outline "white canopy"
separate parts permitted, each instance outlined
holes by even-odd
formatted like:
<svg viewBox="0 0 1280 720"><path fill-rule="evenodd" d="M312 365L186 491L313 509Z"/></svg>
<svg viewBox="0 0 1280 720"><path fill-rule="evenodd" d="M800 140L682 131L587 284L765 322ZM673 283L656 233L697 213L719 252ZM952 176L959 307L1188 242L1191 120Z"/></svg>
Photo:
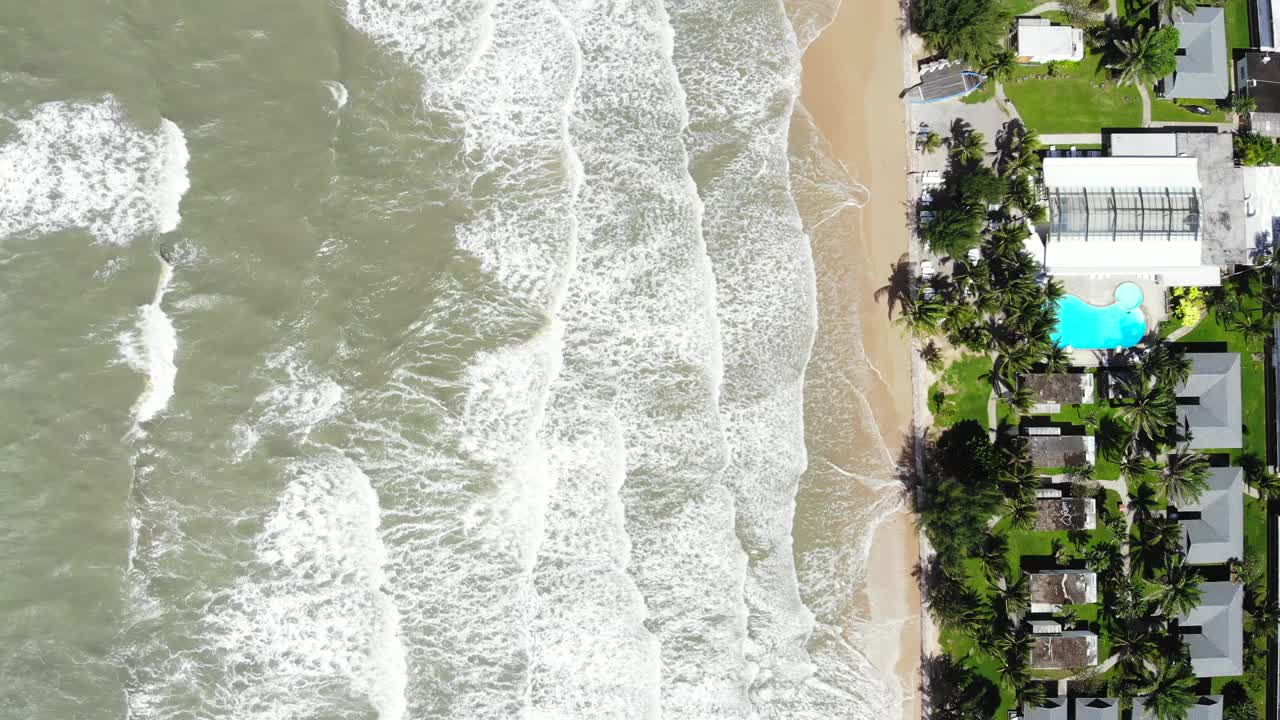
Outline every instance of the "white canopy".
<svg viewBox="0 0 1280 720"><path fill-rule="evenodd" d="M1048 157L1043 160L1044 185L1049 188L1196 188L1200 187L1196 157Z"/></svg>

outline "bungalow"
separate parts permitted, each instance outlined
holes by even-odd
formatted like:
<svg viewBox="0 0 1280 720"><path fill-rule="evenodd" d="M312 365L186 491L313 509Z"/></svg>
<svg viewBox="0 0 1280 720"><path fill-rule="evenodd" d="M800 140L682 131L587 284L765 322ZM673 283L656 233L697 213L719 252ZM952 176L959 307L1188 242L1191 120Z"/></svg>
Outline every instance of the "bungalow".
<svg viewBox="0 0 1280 720"><path fill-rule="evenodd" d="M1161 96L1168 98L1224 99L1230 94L1229 73L1224 12L1222 8L1200 6L1193 13L1179 9L1174 12L1173 26L1179 31L1180 41L1175 72L1161 82Z"/></svg>
<svg viewBox="0 0 1280 720"><path fill-rule="evenodd" d="M1097 578L1094 572L1083 570L1063 569L1029 573L1030 612L1035 613L1049 613L1060 612L1063 605L1089 604L1097 602Z"/></svg>
<svg viewBox="0 0 1280 720"><path fill-rule="evenodd" d="M1223 564L1234 558L1243 558L1243 506L1244 488L1243 469L1238 467L1217 467L1210 470L1207 488L1196 501L1181 504L1177 506L1176 518L1182 524L1184 532L1184 549L1187 562L1193 564Z"/></svg>
<svg viewBox="0 0 1280 720"><path fill-rule="evenodd" d="M1081 435L1037 434L1026 437L1027 448L1031 456L1034 466L1038 468L1059 468L1094 464L1096 460L1096 441L1093 436ZM1033 428L1038 431L1043 428Z"/></svg>
<svg viewBox="0 0 1280 720"><path fill-rule="evenodd" d="M1067 700L1063 698L1047 698L1037 705L1023 704L1022 720L1068 720Z"/></svg>
<svg viewBox="0 0 1280 720"><path fill-rule="evenodd" d="M1086 373L1048 373L1046 374L1028 374L1021 376L1021 384L1035 396L1036 403L1030 411L1035 414L1052 414L1060 411L1063 405L1075 405L1094 402L1094 375Z"/></svg>
<svg viewBox="0 0 1280 720"><path fill-rule="evenodd" d="M1047 18L1025 17L1018 20L1017 29L1017 62L1025 64L1036 64L1063 61L1073 62L1082 60L1084 56L1085 42L1083 29L1067 26L1055 26Z"/></svg>
<svg viewBox="0 0 1280 720"><path fill-rule="evenodd" d="M1098 639L1094 633L1087 631L1065 631L1055 635L1032 635L1034 642L1031 654L1031 667L1035 669L1073 669L1097 665Z"/></svg>
<svg viewBox="0 0 1280 720"><path fill-rule="evenodd" d="M1184 720L1223 720L1223 695L1201 695L1193 703L1184 716ZM1133 720L1158 720L1155 714L1145 707L1146 697L1138 697L1133 699L1133 709L1132 716Z"/></svg>
<svg viewBox="0 0 1280 720"><path fill-rule="evenodd" d="M1120 702L1118 698L1088 698L1082 697L1075 699L1075 720L1120 720Z"/></svg>
<svg viewBox="0 0 1280 720"><path fill-rule="evenodd" d="M1191 360L1192 372L1188 380L1176 388L1177 404L1177 419L1180 426L1191 434L1189 446L1194 449L1229 449L1242 447L1242 407L1240 353L1190 353L1186 356Z"/></svg>
<svg viewBox="0 0 1280 720"><path fill-rule="evenodd" d="M1092 530L1097 528L1096 505L1094 498L1036 498L1038 512L1035 523L1035 529L1041 531L1084 530Z"/></svg>
<svg viewBox="0 0 1280 720"><path fill-rule="evenodd" d="M1202 596L1200 605L1189 613L1177 618L1178 632L1190 649L1192 668L1197 677L1237 676L1243 673L1243 588L1232 581L1200 583Z"/></svg>

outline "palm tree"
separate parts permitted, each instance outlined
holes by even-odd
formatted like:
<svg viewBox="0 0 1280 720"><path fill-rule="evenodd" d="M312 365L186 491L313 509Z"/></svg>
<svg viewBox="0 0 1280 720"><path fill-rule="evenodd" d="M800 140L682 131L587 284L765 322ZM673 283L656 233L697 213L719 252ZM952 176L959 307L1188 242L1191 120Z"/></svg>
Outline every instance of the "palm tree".
<svg viewBox="0 0 1280 720"><path fill-rule="evenodd" d="M1192 373L1192 362L1185 352L1161 341L1151 349L1143 360L1141 365L1142 369L1154 382L1172 387L1186 383Z"/></svg>
<svg viewBox="0 0 1280 720"><path fill-rule="evenodd" d="M1130 497L1128 505L1136 523L1144 524L1153 519L1154 513L1158 506L1157 490L1148 482L1141 480L1137 486L1136 490Z"/></svg>
<svg viewBox="0 0 1280 720"><path fill-rule="evenodd" d="M1199 605L1201 598L1200 584L1203 578L1197 569L1185 563L1182 555L1176 553L1169 557L1166 569L1160 580L1148 594L1145 599L1156 603L1165 617L1171 617L1188 614Z"/></svg>
<svg viewBox="0 0 1280 720"><path fill-rule="evenodd" d="M1258 106L1256 99L1250 96L1242 94L1238 91L1231 97L1231 109L1236 115L1243 116L1257 111Z"/></svg>
<svg viewBox="0 0 1280 720"><path fill-rule="evenodd" d="M1038 515L1038 505L1033 492L1024 492L1006 499L1006 506L1012 526L1019 529L1026 530L1033 526Z"/></svg>
<svg viewBox="0 0 1280 720"><path fill-rule="evenodd" d="M1207 489L1210 466L1207 456L1198 452L1186 452L1184 447L1184 452L1170 456L1165 469L1162 475L1166 493L1175 504L1195 501Z"/></svg>
<svg viewBox="0 0 1280 720"><path fill-rule="evenodd" d="M1150 383L1145 373L1139 371L1137 381L1125 383L1124 393L1131 398L1130 402L1120 408L1120 413L1129 423L1136 438L1144 438L1153 442L1163 437L1175 421L1176 411L1176 399L1171 388L1159 383Z"/></svg>
<svg viewBox="0 0 1280 720"><path fill-rule="evenodd" d="M931 154L941 148L943 143L943 139L937 132L930 130L924 137L921 144L921 148L927 153Z"/></svg>
<svg viewBox="0 0 1280 720"><path fill-rule="evenodd" d="M910 330L913 335L922 338L935 334L940 330L948 308L939 298L931 298L918 295L917 297L901 300L897 322Z"/></svg>
<svg viewBox="0 0 1280 720"><path fill-rule="evenodd" d="M1009 79L1017 66L1016 55L1013 51L1006 49L994 54L983 67L983 73L995 81L1001 81Z"/></svg>
<svg viewBox="0 0 1280 720"><path fill-rule="evenodd" d="M1178 658L1164 663L1153 684L1146 692L1145 709L1158 720L1183 720L1186 716L1187 711L1194 703L1197 696L1195 689L1198 682L1192 671L1189 661L1184 658Z"/></svg>
<svg viewBox="0 0 1280 720"><path fill-rule="evenodd" d="M1045 359L1046 371L1050 373L1061 373L1066 372L1070 365L1070 356L1062 345L1058 341L1053 341L1050 351L1046 354Z"/></svg>
<svg viewBox="0 0 1280 720"><path fill-rule="evenodd" d="M1163 44L1167 42L1165 34L1148 26L1138 26L1130 38L1116 40L1114 47L1118 57L1116 62L1107 66L1116 72L1118 83L1122 85L1152 85L1156 79L1163 76L1166 62ZM1176 2L1193 2L1196 0L1172 0Z"/></svg>
<svg viewBox="0 0 1280 720"><path fill-rule="evenodd" d="M940 373L945 367L945 358L942 351L936 343L931 340L926 344L920 348L919 355L931 372Z"/></svg>
<svg viewBox="0 0 1280 720"><path fill-rule="evenodd" d="M1007 399L1008 404L1019 414L1024 415L1029 413L1036 403L1036 397L1032 390L1020 382L1016 384L1012 393Z"/></svg>
<svg viewBox="0 0 1280 720"><path fill-rule="evenodd" d="M1121 620L1111 632L1111 652L1117 659L1117 665L1124 677L1132 679L1145 679L1148 674L1147 659L1155 654L1156 645L1155 640L1143 623L1125 620Z"/></svg>
<svg viewBox="0 0 1280 720"><path fill-rule="evenodd" d="M1157 7L1159 15L1172 21L1174 16L1175 11L1180 9L1189 12L1195 12L1197 3L1196 0L1153 0L1147 5L1148 9L1152 7Z"/></svg>
<svg viewBox="0 0 1280 720"><path fill-rule="evenodd" d="M1004 571L1009 547L1007 537L1002 534L991 533L987 536L979 546L975 555L986 577L996 577Z"/></svg>
<svg viewBox="0 0 1280 720"><path fill-rule="evenodd" d="M1125 456L1120 464L1120 469L1123 476L1130 482L1139 482L1146 478L1151 469L1151 464L1145 457L1137 453L1133 453Z"/></svg>
<svg viewBox="0 0 1280 720"><path fill-rule="evenodd" d="M973 163L980 162L986 155L986 143L984 135L977 131L970 129L962 133L953 135L951 139L951 151L954 157L964 162Z"/></svg>
<svg viewBox="0 0 1280 720"><path fill-rule="evenodd" d="M1017 573L1012 581L1005 576L1000 576L995 584L997 592L995 600L1003 606L1004 614L1011 620L1017 622L1030 610L1030 600L1029 587L1026 574Z"/></svg>

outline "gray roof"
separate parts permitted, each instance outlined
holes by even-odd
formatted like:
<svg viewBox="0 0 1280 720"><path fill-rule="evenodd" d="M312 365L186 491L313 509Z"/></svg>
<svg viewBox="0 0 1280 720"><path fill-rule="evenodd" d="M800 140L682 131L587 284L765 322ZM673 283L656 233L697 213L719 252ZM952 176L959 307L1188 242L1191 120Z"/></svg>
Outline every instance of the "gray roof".
<svg viewBox="0 0 1280 720"><path fill-rule="evenodd" d="M1094 447L1094 440L1091 436L1075 435L1034 435L1026 437L1027 449L1036 468L1054 468L1085 465L1092 462L1091 454Z"/></svg>
<svg viewBox="0 0 1280 720"><path fill-rule="evenodd" d="M1242 411L1240 361L1240 353L1188 353L1193 372L1187 382L1175 388L1178 399L1177 418L1180 426L1189 427L1192 435L1189 446L1198 449L1225 449L1242 447Z"/></svg>
<svg viewBox="0 0 1280 720"><path fill-rule="evenodd" d="M1066 631L1055 635L1034 635L1031 656L1031 666L1036 669L1070 669L1093 666L1098 662L1097 653L1098 637L1090 631Z"/></svg>
<svg viewBox="0 0 1280 720"><path fill-rule="evenodd" d="M1035 523L1035 530L1050 531L1080 529L1091 530L1096 528L1096 504L1094 498L1079 498L1062 497L1058 498L1036 498L1038 512Z"/></svg>
<svg viewBox="0 0 1280 720"><path fill-rule="evenodd" d="M1186 711L1185 720L1223 720L1223 695L1203 695L1198 697L1191 707ZM1145 708L1145 697L1138 697L1133 699L1133 720L1156 720L1155 715Z"/></svg>
<svg viewBox="0 0 1280 720"><path fill-rule="evenodd" d="M1046 698L1040 706L1033 706L1029 704L1023 704L1023 720L1067 720L1068 716L1067 700L1063 698Z"/></svg>
<svg viewBox="0 0 1280 720"><path fill-rule="evenodd" d="M1037 373L1021 375L1022 385L1033 393L1037 402L1070 405L1092 402L1092 376L1082 373L1058 373L1044 374Z"/></svg>
<svg viewBox="0 0 1280 720"><path fill-rule="evenodd" d="M1184 530L1184 546L1187 562L1194 564L1221 564L1232 558L1243 558L1243 517L1244 477L1242 467L1222 467L1210 469L1207 488L1197 501L1177 505L1178 516Z"/></svg>
<svg viewBox="0 0 1280 720"><path fill-rule="evenodd" d="M1097 601L1097 579L1093 571L1068 569L1043 571L1029 574L1029 593L1033 608L1037 605L1063 605L1092 603Z"/></svg>
<svg viewBox="0 0 1280 720"><path fill-rule="evenodd" d="M1181 132L1175 134L1177 151L1180 155L1196 157L1200 188L1200 234L1202 242L1202 262L1209 265L1228 265L1238 263L1249 263L1252 242L1245 231L1245 195L1243 174L1237 167L1234 159L1233 136L1229 133Z"/></svg>
<svg viewBox="0 0 1280 720"><path fill-rule="evenodd" d="M1092 698L1083 697L1075 699L1075 720L1119 720L1120 704L1118 698Z"/></svg>
<svg viewBox="0 0 1280 720"><path fill-rule="evenodd" d="M1221 7L1198 7L1192 14L1179 10L1175 13L1174 24L1180 34L1180 49L1186 51L1177 57L1177 70L1163 81L1163 96L1171 98L1196 98L1219 99L1226 98L1230 91L1224 14Z"/></svg>
<svg viewBox="0 0 1280 720"><path fill-rule="evenodd" d="M1189 646L1193 671L1197 677L1237 676L1243 673L1243 618L1242 611L1243 587L1229 581L1201 583L1202 600L1199 606L1188 614L1178 618L1179 628L1184 642ZM1199 627L1199 632L1186 633L1192 627Z"/></svg>

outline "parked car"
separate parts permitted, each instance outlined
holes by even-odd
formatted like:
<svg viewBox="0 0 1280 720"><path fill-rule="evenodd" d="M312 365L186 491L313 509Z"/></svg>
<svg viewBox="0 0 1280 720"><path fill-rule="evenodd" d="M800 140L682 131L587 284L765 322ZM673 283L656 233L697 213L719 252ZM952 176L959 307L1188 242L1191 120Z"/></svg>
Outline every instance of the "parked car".
<svg viewBox="0 0 1280 720"><path fill-rule="evenodd" d="M1211 110L1200 105L1185 105L1184 108L1190 112L1201 115L1210 115L1212 111Z"/></svg>

